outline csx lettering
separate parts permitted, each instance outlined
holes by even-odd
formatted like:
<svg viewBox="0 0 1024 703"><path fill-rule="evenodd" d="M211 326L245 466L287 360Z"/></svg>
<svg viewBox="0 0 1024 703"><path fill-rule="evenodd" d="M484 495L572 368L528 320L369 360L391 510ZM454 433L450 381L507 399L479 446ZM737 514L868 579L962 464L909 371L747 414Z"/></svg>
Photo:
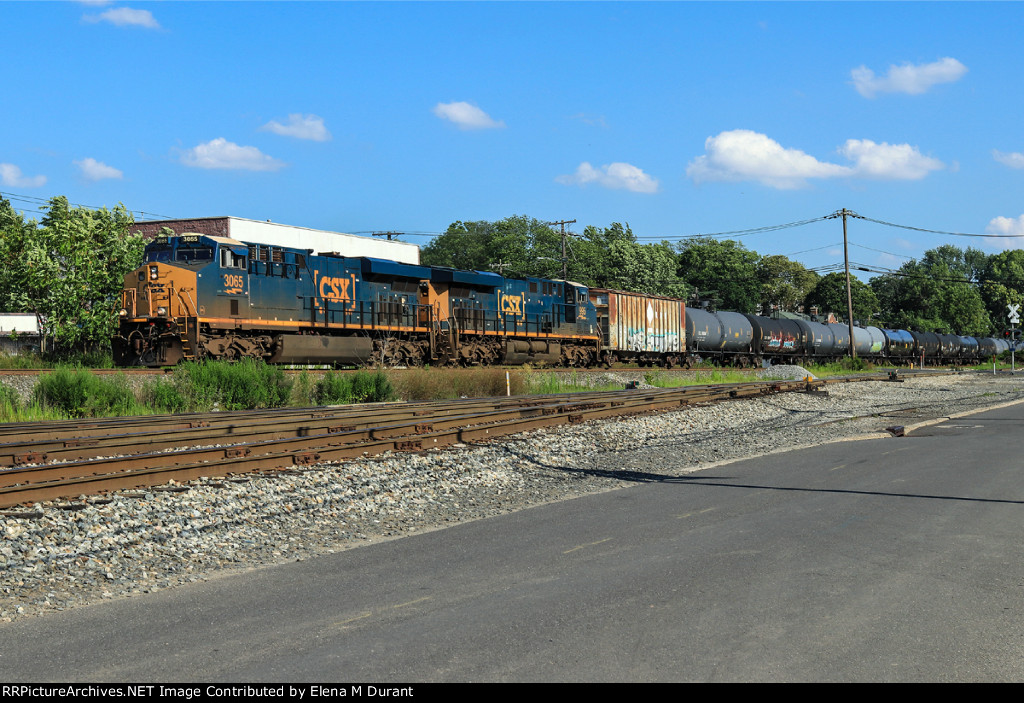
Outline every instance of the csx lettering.
<svg viewBox="0 0 1024 703"><path fill-rule="evenodd" d="M244 287L244 281L243 276L226 274L223 275L224 283L224 287L227 288L240 289Z"/></svg>
<svg viewBox="0 0 1024 703"><path fill-rule="evenodd" d="M319 291L322 298L336 302L349 301L351 297L348 289L351 282L350 278L332 277L322 277L319 283Z"/></svg>
<svg viewBox="0 0 1024 703"><path fill-rule="evenodd" d="M522 300L523 296L512 296L504 294L499 294L499 308L502 313L507 314L523 315L522 304Z"/></svg>

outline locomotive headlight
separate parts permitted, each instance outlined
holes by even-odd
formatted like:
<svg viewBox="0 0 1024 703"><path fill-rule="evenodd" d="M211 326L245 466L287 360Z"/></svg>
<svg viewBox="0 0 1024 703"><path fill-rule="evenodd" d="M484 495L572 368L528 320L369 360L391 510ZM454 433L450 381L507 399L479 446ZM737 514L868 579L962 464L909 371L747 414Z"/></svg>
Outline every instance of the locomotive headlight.
<svg viewBox="0 0 1024 703"><path fill-rule="evenodd" d="M157 312L158 316L165 317L167 314L167 308L162 306L161 306L157 308Z"/></svg>
<svg viewBox="0 0 1024 703"><path fill-rule="evenodd" d="M155 266L150 266L150 278L154 280L158 278L158 268Z"/></svg>
<svg viewBox="0 0 1024 703"><path fill-rule="evenodd" d="M123 308L118 312L121 317L125 317L129 314L128 313L127 309Z"/></svg>

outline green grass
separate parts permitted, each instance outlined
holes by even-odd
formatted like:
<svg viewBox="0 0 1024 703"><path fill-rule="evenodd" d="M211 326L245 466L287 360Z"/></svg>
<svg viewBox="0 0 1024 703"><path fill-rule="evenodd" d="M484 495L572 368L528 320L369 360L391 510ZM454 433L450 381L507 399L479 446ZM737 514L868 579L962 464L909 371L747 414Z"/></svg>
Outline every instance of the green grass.
<svg viewBox="0 0 1024 703"><path fill-rule="evenodd" d="M694 372L693 377L669 375L659 370L648 371L644 375L645 380L649 385L666 388L670 388L699 385L748 382L754 379L751 372L727 369L699 369Z"/></svg>
<svg viewBox="0 0 1024 703"><path fill-rule="evenodd" d="M114 368L112 354L107 350L106 352L82 352L58 354L41 354L37 353L9 355L0 353L0 369L18 370L23 369L54 369L64 367L99 368Z"/></svg>

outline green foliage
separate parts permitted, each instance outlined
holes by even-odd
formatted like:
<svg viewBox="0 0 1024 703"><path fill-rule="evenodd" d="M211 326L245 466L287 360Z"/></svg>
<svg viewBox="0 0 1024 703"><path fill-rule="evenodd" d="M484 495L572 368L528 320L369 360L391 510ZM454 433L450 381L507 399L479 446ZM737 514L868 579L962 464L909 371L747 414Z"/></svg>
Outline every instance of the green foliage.
<svg viewBox="0 0 1024 703"><path fill-rule="evenodd" d="M818 307L821 314L831 312L844 321L848 316L848 309L845 273L835 272L820 278L805 300L805 308ZM881 305L871 287L851 275L850 284L854 320L864 325L872 325Z"/></svg>
<svg viewBox="0 0 1024 703"><path fill-rule="evenodd" d="M678 275L688 284L696 288L701 297L711 297L720 309L749 313L755 312L761 296L761 288L758 280L757 267L759 256L756 252L748 250L740 243L732 240L718 240L707 238L695 238L681 243L678 264Z"/></svg>
<svg viewBox="0 0 1024 703"><path fill-rule="evenodd" d="M1007 318L1009 304L1024 305L1024 250L1007 250L988 258L983 275L983 282L981 286L981 295L992 323L993 331L999 331L1009 326Z"/></svg>
<svg viewBox="0 0 1024 703"><path fill-rule="evenodd" d="M141 236L128 234L134 219L122 204L112 210L71 207L65 197L59 196L49 200L40 223L15 213L7 201L0 198L0 259L6 263L0 270L0 305L9 310L33 312L39 317L44 332L59 350L83 351L106 347L116 327L116 312L125 274L141 263L143 240Z"/></svg>
<svg viewBox="0 0 1024 703"><path fill-rule="evenodd" d="M313 404L316 382L313 376L307 371L303 370L295 377L292 384L290 404L296 406L304 406Z"/></svg>
<svg viewBox="0 0 1024 703"><path fill-rule="evenodd" d="M499 263L505 276L562 279L561 233L543 222L523 216L514 216L494 222L454 222L445 233L435 239L420 252L423 264L477 270L495 270ZM676 255L668 243L642 245L638 243L628 225L614 223L608 228L587 226L583 234L567 237L566 267L568 279L592 287L614 288L654 294L685 296L688 287L676 275Z"/></svg>
<svg viewBox="0 0 1024 703"><path fill-rule="evenodd" d="M4 384L0 384L0 411L5 415L17 410L21 404L19 395L15 389Z"/></svg>
<svg viewBox="0 0 1024 703"><path fill-rule="evenodd" d="M109 350L98 350L93 352L77 353L48 354L28 353L9 355L0 353L0 369L42 369L55 368L59 366L70 366L88 368L113 368L112 356Z"/></svg>
<svg viewBox="0 0 1024 703"><path fill-rule="evenodd" d="M236 362L184 362L175 368L172 382L177 392L185 402L184 407L204 411L218 407L224 410L257 409L287 406L291 393L291 384L281 368L249 359ZM168 391L167 402L173 406L176 402Z"/></svg>
<svg viewBox="0 0 1024 703"><path fill-rule="evenodd" d="M142 395L144 403L151 408L160 413L179 413L192 411L196 409L190 404L190 398L186 397L175 383L160 379L148 383L143 388Z"/></svg>
<svg viewBox="0 0 1024 703"><path fill-rule="evenodd" d="M315 385L313 396L317 405L327 405L392 401L395 397L395 391L389 378L382 370L372 372L360 371L350 374L326 373Z"/></svg>
<svg viewBox="0 0 1024 703"><path fill-rule="evenodd" d="M443 266L464 269L491 271L492 265L505 264L504 274L511 276L549 276L555 271L561 271L560 262L538 261L539 256L560 259L560 242L555 250L552 242L561 238L547 225L533 218L515 215L495 222L480 221L452 223L444 234L436 238L421 251L421 260L424 265Z"/></svg>
<svg viewBox="0 0 1024 703"><path fill-rule="evenodd" d="M797 312L800 306L815 287L820 277L817 273L808 270L801 264L780 255L762 257L757 265L757 275L760 286L761 313L767 315L774 309L790 312Z"/></svg>
<svg viewBox="0 0 1024 703"><path fill-rule="evenodd" d="M86 370L78 368L62 367L49 373L41 375L33 391L33 400L42 407L55 409L69 417L97 417L142 414L146 409L137 401L125 375L120 373L113 376L97 376Z"/></svg>
<svg viewBox="0 0 1024 703"><path fill-rule="evenodd" d="M855 358L845 357L838 361L807 366L807 370L814 375L818 377L847 374L851 372L870 371L874 370L874 364L859 357Z"/></svg>
<svg viewBox="0 0 1024 703"><path fill-rule="evenodd" d="M920 261L912 260L901 266L897 275L878 276L871 281L872 288L878 295L882 318L888 326L924 332L949 333L982 336L990 334L992 329L991 320L980 290L974 281L983 262L988 266L986 256L973 249L963 251L949 244L927 251ZM1011 298L1009 288L989 287L993 305L1002 297Z"/></svg>

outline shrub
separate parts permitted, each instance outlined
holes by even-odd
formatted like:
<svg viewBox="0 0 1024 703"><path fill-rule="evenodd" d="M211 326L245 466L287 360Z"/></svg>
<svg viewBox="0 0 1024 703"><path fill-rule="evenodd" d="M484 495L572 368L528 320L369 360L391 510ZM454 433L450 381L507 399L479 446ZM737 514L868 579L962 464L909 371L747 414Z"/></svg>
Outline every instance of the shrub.
<svg viewBox="0 0 1024 703"><path fill-rule="evenodd" d="M185 362L175 367L173 383L179 393L187 402L188 407L197 410L208 410L217 405L226 410L256 409L285 406L288 402L291 394L291 384L280 367L267 365L262 361L246 359L238 362Z"/></svg>
<svg viewBox="0 0 1024 703"><path fill-rule="evenodd" d="M33 400L40 406L56 409L71 417L90 417L137 414L145 411L137 401L125 375L120 373L113 376L100 377L80 368L59 367L52 372L41 375L33 391Z"/></svg>
<svg viewBox="0 0 1024 703"><path fill-rule="evenodd" d="M395 399L395 392L391 381L383 371L379 370L374 372L358 371L353 374L326 373L316 384L313 395L315 402L320 405L377 402L385 402Z"/></svg>

